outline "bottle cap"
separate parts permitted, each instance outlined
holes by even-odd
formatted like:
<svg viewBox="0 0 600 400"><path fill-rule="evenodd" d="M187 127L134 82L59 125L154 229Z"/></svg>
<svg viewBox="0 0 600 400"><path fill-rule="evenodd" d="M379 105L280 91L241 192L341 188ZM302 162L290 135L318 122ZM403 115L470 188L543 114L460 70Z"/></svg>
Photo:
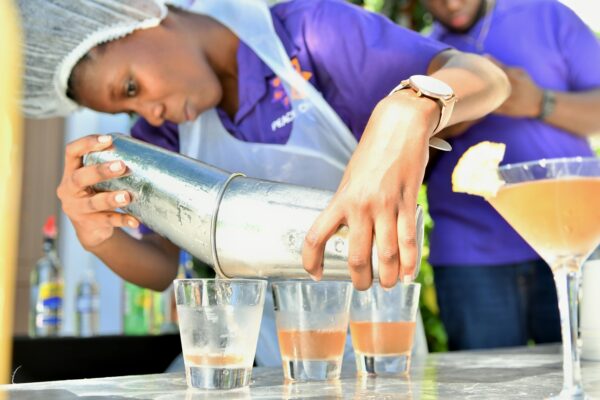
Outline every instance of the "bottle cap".
<svg viewBox="0 0 600 400"><path fill-rule="evenodd" d="M56 225L55 216L53 215L49 215L44 225L43 229L43 233L44 237L51 238L56 238L57 234L57 229Z"/></svg>

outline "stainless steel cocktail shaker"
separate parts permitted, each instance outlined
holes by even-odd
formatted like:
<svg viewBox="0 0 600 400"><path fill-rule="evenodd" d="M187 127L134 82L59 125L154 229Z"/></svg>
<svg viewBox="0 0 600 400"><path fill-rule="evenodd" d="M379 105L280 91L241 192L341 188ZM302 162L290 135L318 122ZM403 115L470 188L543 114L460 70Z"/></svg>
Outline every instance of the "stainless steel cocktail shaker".
<svg viewBox="0 0 600 400"><path fill-rule="evenodd" d="M307 278L301 259L301 249L306 232L331 199L332 192L283 183L255 179L222 170L198 161L122 135L113 135L112 149L88 154L83 161L87 165L117 160L123 161L129 170L126 176L101 183L94 188L100 191L128 190L133 201L123 210L137 218L150 228L213 267L220 277L262 277ZM348 249L347 228L343 227L327 241L324 256L324 279L349 279L347 260ZM423 219L420 207L417 208L417 224L419 261L423 235ZM376 247L373 247L373 277L378 278Z"/></svg>

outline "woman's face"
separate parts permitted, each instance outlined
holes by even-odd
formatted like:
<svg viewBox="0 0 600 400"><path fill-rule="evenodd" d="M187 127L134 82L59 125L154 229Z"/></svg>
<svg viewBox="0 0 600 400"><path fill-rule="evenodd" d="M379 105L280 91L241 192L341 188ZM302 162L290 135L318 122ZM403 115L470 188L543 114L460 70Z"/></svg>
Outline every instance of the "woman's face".
<svg viewBox="0 0 600 400"><path fill-rule="evenodd" d="M476 23L483 0L422 0L425 6L435 19L452 31L461 32L466 32Z"/></svg>
<svg viewBox="0 0 600 400"><path fill-rule="evenodd" d="M219 104L222 100L223 92L220 82L200 49L193 42L171 32L161 26L154 28L139 30L121 39L98 46L91 50L88 57L77 65L73 71L72 80L73 84L72 91L77 102L82 105L100 112L115 113L125 112L138 114L146 119L152 125L159 126L166 120L177 123L193 120L202 112Z"/></svg>

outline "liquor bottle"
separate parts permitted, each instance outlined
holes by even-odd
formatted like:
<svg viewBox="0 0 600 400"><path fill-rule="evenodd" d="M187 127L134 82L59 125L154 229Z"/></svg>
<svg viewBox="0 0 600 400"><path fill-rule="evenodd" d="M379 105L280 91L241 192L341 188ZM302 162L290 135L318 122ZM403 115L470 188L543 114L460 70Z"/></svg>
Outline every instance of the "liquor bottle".
<svg viewBox="0 0 600 400"><path fill-rule="evenodd" d="M76 324L75 328L77 336L89 337L98 334L99 314L100 303L98 286L95 280L93 268L87 267L82 278L78 283L76 290L76 316L75 320Z"/></svg>
<svg viewBox="0 0 600 400"><path fill-rule="evenodd" d="M62 267L56 252L56 244L57 230L54 216L49 216L43 228L43 249L44 253L43 257L38 260L30 276L30 307L29 332L31 336L55 336L59 335L62 325L63 289Z"/></svg>

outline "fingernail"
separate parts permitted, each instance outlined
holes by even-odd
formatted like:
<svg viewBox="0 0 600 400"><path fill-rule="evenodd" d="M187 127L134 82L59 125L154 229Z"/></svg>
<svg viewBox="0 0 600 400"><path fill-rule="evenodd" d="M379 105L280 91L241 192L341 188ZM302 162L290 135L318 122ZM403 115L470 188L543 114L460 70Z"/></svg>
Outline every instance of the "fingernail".
<svg viewBox="0 0 600 400"><path fill-rule="evenodd" d="M384 291L385 292L389 292L393 290L394 286L390 287L384 287L380 285L381 287Z"/></svg>
<svg viewBox="0 0 600 400"><path fill-rule="evenodd" d="M125 203L126 201L126 195L124 193L120 193L115 196L116 203Z"/></svg>
<svg viewBox="0 0 600 400"><path fill-rule="evenodd" d="M128 225L132 228L136 228L138 227L138 223L136 221L132 220L128 220Z"/></svg>
<svg viewBox="0 0 600 400"><path fill-rule="evenodd" d="M119 161L115 161L117 162L113 162L109 167L110 170L114 172L117 172L121 170L122 168L122 163Z"/></svg>
<svg viewBox="0 0 600 400"><path fill-rule="evenodd" d="M110 135L102 135L98 137L98 142L103 143L109 143L111 140L112 139Z"/></svg>

